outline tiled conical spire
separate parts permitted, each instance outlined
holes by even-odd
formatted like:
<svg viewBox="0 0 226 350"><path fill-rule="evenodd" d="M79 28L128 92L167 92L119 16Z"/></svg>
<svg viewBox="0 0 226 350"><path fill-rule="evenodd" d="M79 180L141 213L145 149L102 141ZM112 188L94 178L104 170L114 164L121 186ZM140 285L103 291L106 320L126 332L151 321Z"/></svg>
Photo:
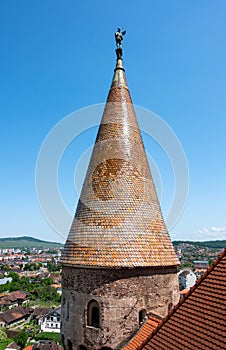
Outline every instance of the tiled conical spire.
<svg viewBox="0 0 226 350"><path fill-rule="evenodd" d="M147 159L136 117L128 88L122 63L122 50L118 47L116 66L111 86L90 162L73 222L62 256L62 264L75 266L112 267L149 267L178 265L178 261L165 225Z"/></svg>

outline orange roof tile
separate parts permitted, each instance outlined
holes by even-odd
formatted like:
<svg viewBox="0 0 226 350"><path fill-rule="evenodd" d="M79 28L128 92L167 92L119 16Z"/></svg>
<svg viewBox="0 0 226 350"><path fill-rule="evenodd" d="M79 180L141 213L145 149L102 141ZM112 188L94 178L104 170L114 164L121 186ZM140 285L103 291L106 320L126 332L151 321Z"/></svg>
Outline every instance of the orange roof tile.
<svg viewBox="0 0 226 350"><path fill-rule="evenodd" d="M185 295L189 292L189 289L185 288L187 289L184 289L180 291L180 295L184 296Z"/></svg>
<svg viewBox="0 0 226 350"><path fill-rule="evenodd" d="M20 306L13 308L5 311L1 313L0 314L1 318L8 324L14 321L16 321L26 317L27 315L28 317L28 310Z"/></svg>
<svg viewBox="0 0 226 350"><path fill-rule="evenodd" d="M142 345L145 344L150 335L156 328L159 324L160 322L161 321L153 317L149 317L148 319L142 326L136 334L129 342L129 343L121 349L126 350L137 350L141 349Z"/></svg>
<svg viewBox="0 0 226 350"><path fill-rule="evenodd" d="M126 80L122 60L118 58L107 101L97 136L92 155L72 226L62 254L61 262L65 265L78 266L113 267L154 267L175 266L179 263L162 216L161 210L146 155L141 135Z"/></svg>
<svg viewBox="0 0 226 350"><path fill-rule="evenodd" d="M226 248L224 251L213 264L189 291L185 296L170 312L169 314L149 336L149 339L142 348L144 350L198 350L226 350Z"/></svg>

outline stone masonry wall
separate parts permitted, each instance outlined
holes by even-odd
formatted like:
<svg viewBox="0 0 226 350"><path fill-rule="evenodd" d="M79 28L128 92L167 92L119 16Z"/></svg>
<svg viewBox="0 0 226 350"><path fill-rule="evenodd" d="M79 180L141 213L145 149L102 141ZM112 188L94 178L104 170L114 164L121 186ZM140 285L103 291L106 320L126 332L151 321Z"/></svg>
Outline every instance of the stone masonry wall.
<svg viewBox="0 0 226 350"><path fill-rule="evenodd" d="M76 268L63 266L62 322L62 333L66 350L78 350L80 345L86 346L88 350L96 350L106 346L114 349L134 331L138 328L139 311L144 309L149 313L155 314L162 317L166 316L170 304L176 304L179 298L177 272L177 267L159 268L108 269ZM90 300L98 301L100 308L100 327L98 328L87 326L87 306Z"/></svg>

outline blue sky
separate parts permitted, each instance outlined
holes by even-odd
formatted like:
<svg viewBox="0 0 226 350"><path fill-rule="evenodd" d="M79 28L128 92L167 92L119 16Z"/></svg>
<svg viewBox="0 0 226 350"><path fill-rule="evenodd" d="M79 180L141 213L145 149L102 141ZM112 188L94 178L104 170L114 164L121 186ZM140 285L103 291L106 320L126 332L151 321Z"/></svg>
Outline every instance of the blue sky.
<svg viewBox="0 0 226 350"><path fill-rule="evenodd" d="M226 139L225 135L226 125L226 48L225 44L226 32L226 1L182 1L178 0L142 1L138 2L126 0L121 2L93 1L76 2L71 0L64 1L54 0L50 1L6 0L0 2L0 69L1 165L0 180L1 205L0 237L28 235L47 240L63 241L62 237L51 228L39 207L35 186L35 170L38 153L45 138L52 128L67 115L84 107L105 102L111 81L115 62L114 32L119 25L127 29L127 33L124 42L124 63L128 83L134 104L141 106L159 115L174 130L184 149L189 166L190 186L186 207L179 221L170 232L172 239L200 240L226 239L226 164L225 159ZM62 159L59 171L59 184L62 197L72 215L75 209L77 198L73 184L74 168L78 160L95 139L96 127L85 133L75 144L71 144ZM157 163L164 183L161 203L165 217L170 203L172 176L167 173L169 166L165 165L153 142L145 137L145 146Z"/></svg>

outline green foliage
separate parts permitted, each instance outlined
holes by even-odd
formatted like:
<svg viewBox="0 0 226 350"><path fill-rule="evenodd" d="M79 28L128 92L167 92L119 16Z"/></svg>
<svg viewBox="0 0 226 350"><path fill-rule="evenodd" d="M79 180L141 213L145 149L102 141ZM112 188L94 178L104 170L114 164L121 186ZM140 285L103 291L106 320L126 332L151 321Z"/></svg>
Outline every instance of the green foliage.
<svg viewBox="0 0 226 350"><path fill-rule="evenodd" d="M3 238L0 239L0 244L2 249L7 248L23 248L21 249L28 248L58 248L63 246L62 244L55 242L49 242L36 239L32 237L28 237L24 236L24 237Z"/></svg>
<svg viewBox="0 0 226 350"><path fill-rule="evenodd" d="M41 332L35 336L35 339L36 341L41 340L50 340L61 343L60 333L45 332Z"/></svg>
<svg viewBox="0 0 226 350"><path fill-rule="evenodd" d="M34 338L37 333L39 332L40 326L36 324L34 320L31 321L23 326L24 329L29 333L29 337Z"/></svg>
<svg viewBox="0 0 226 350"><path fill-rule="evenodd" d="M0 285L0 293L2 293L8 290L9 288L9 284L11 283L7 283L3 285Z"/></svg>
<svg viewBox="0 0 226 350"><path fill-rule="evenodd" d="M51 278L47 277L48 278L43 278L42 280L42 284L46 286L46 285L50 285L53 284L53 280Z"/></svg>
<svg viewBox="0 0 226 350"><path fill-rule="evenodd" d="M180 269L188 268L189 267L193 267L192 263L185 263L180 265Z"/></svg>
<svg viewBox="0 0 226 350"><path fill-rule="evenodd" d="M49 261L47 264L47 268L49 272L53 272L60 271L61 269L61 264L57 264L53 258L50 263Z"/></svg>
<svg viewBox="0 0 226 350"><path fill-rule="evenodd" d="M44 302L51 302L52 305L57 305L60 303L61 297L57 292L55 288L54 288L49 285L53 284L53 280L50 278L44 278L42 279L38 276L32 280L28 277L23 276L19 279L19 275L14 272L10 272L11 278L12 276L12 281L9 283L4 285L0 285L0 293L1 293L7 290L10 292L18 290L20 290L31 293L30 294L29 299L32 300L36 300L38 299Z"/></svg>
<svg viewBox="0 0 226 350"><path fill-rule="evenodd" d="M2 285L0 285L0 293L2 293L6 291L11 291L9 292L13 291L18 290L20 285L20 279L18 274L12 271L9 272L9 277L13 278L11 282L7 282L6 284Z"/></svg>
<svg viewBox="0 0 226 350"><path fill-rule="evenodd" d="M7 265L0 264L0 269L3 270L8 271L12 271L12 269Z"/></svg>
<svg viewBox="0 0 226 350"><path fill-rule="evenodd" d="M207 247L208 248L223 249L226 245L226 240L216 240L214 241L180 241L173 241L173 245L176 247L181 244L183 243L190 244L196 247L203 248Z"/></svg>
<svg viewBox="0 0 226 350"><path fill-rule="evenodd" d="M27 263L24 267L24 271L36 271L40 269L40 265L33 262L31 263Z"/></svg>
<svg viewBox="0 0 226 350"><path fill-rule="evenodd" d="M8 345L13 342L13 339L7 338L9 339L7 339L0 341L0 350L5 350Z"/></svg>
<svg viewBox="0 0 226 350"><path fill-rule="evenodd" d="M13 278L12 279L12 282L15 283L17 283L19 280L19 275L17 273L13 272L9 272L9 277Z"/></svg>
<svg viewBox="0 0 226 350"><path fill-rule="evenodd" d="M49 254L53 254L57 255L57 250L51 249L53 250L49 250L48 252Z"/></svg>
<svg viewBox="0 0 226 350"><path fill-rule="evenodd" d="M7 339L7 335L4 329L0 329L0 342L2 342L2 341Z"/></svg>
<svg viewBox="0 0 226 350"><path fill-rule="evenodd" d="M36 298L40 299L40 300L45 302L46 301L51 301L52 303L56 303L56 304L60 303L61 297L57 292L56 289L48 285L41 286L37 287L33 292L33 296L34 294Z"/></svg>
<svg viewBox="0 0 226 350"><path fill-rule="evenodd" d="M28 335L25 329L23 329L15 338L14 336L14 341L15 341L17 345L22 346L20 347L24 348L27 342L28 336Z"/></svg>
<svg viewBox="0 0 226 350"><path fill-rule="evenodd" d="M40 299L33 298L36 300L30 301L29 300L28 306L31 307L36 307L34 308L39 307L46 308L50 309L48 308L54 308L59 306L60 304L59 300L58 302L46 301L45 302L40 300Z"/></svg>

